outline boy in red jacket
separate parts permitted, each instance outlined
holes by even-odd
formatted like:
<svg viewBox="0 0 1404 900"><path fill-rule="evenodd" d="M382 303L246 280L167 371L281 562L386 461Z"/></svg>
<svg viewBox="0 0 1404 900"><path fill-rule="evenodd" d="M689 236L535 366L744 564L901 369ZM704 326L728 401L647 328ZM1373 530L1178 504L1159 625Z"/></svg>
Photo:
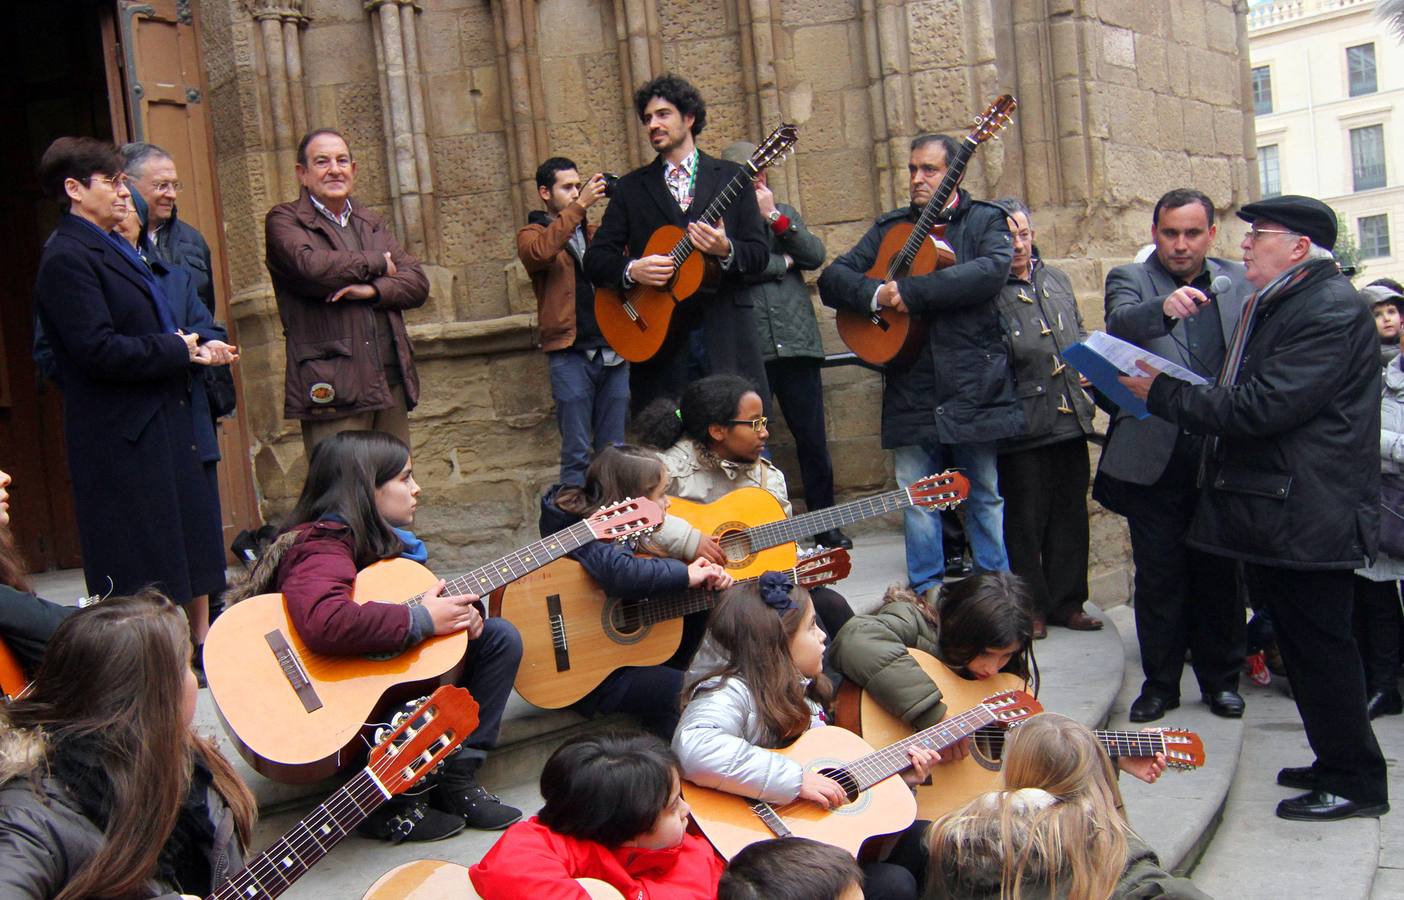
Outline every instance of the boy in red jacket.
<svg viewBox="0 0 1404 900"><path fill-rule="evenodd" d="M540 900L584 900L588 895L575 879L590 878L606 881L630 900L713 900L725 864L703 837L686 832L690 811L680 792L680 767L669 747L652 735L615 733L589 736L562 745L547 762L540 777L544 805L537 816L510 827L483 860L469 870L473 885L485 900L504 900L527 896Z"/></svg>

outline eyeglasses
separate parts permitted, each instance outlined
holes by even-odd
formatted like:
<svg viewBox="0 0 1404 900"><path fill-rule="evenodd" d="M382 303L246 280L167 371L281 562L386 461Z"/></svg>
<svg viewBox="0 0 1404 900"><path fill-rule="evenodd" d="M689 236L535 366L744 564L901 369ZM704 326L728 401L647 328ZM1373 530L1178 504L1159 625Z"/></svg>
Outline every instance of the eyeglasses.
<svg viewBox="0 0 1404 900"><path fill-rule="evenodd" d="M179 194L183 189L183 184L179 181L158 181L153 186L153 193L170 193Z"/></svg>
<svg viewBox="0 0 1404 900"><path fill-rule="evenodd" d="M95 174L90 177L90 182L102 182L112 189L117 190L121 188L127 184L127 178L124 173L114 176L104 176Z"/></svg>
<svg viewBox="0 0 1404 900"><path fill-rule="evenodd" d="M754 419L746 420L734 419L729 421L729 425L736 426L749 425L756 431L766 430L768 426L768 417L764 416L760 416Z"/></svg>
<svg viewBox="0 0 1404 900"><path fill-rule="evenodd" d="M1249 228L1244 235L1245 239L1254 242L1261 236L1267 234L1277 234L1290 235L1300 237L1300 233L1286 230L1258 228Z"/></svg>

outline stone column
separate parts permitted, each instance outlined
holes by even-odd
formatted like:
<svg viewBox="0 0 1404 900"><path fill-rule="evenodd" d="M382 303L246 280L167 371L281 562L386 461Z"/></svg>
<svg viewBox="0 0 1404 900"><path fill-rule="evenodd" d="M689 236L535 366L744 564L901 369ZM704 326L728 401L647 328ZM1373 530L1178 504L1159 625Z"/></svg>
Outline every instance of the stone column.
<svg viewBox="0 0 1404 900"><path fill-rule="evenodd" d="M636 88L662 72L662 53L656 0L614 0L616 33L619 44L621 105L625 119L626 143L630 168L638 167L646 161L643 149L646 142L634 110L633 95Z"/></svg>
<svg viewBox="0 0 1404 900"><path fill-rule="evenodd" d="M740 20L742 24L743 50L749 48L749 54L743 53L743 61L749 56L749 76L746 80L747 92L753 96L757 117L753 131L757 143L786 119L784 97L788 86L782 78L782 70L776 58L777 32L776 14L772 0L742 0ZM790 156L783 164L770 169L768 182L781 198L802 211L803 207L794 157Z"/></svg>
<svg viewBox="0 0 1404 900"><path fill-rule="evenodd" d="M515 216L523 220L530 209L536 208L534 185L534 171L541 158L538 152L537 114L533 100L540 88L533 89L531 73L533 66L529 57L527 29L534 26L535 4L531 3L531 19L526 17L524 8L531 0L504 0L493 4L499 54L499 76L504 87L501 93L508 148L509 167L512 184L512 203Z"/></svg>
<svg viewBox="0 0 1404 900"><path fill-rule="evenodd" d="M364 7L371 17L384 115L392 201L398 234L409 252L421 258L428 256L428 230L426 226L426 209L432 209L432 187L422 91L418 70L419 54L415 16L418 11L416 0L366 0Z"/></svg>
<svg viewBox="0 0 1404 900"><path fill-rule="evenodd" d="M311 20L302 12L303 0L253 0L247 8L257 26L263 53L263 64L276 163L279 194L284 197L296 195L298 188L294 166L296 160L296 144L306 127L306 105L303 91L301 53L301 32Z"/></svg>
<svg viewBox="0 0 1404 900"><path fill-rule="evenodd" d="M862 0L862 20L867 41L868 67L874 124L873 135L875 168L877 179L878 209L891 209L907 199L905 172L908 154L907 145L915 130L915 116L908 56L905 3L901 0Z"/></svg>

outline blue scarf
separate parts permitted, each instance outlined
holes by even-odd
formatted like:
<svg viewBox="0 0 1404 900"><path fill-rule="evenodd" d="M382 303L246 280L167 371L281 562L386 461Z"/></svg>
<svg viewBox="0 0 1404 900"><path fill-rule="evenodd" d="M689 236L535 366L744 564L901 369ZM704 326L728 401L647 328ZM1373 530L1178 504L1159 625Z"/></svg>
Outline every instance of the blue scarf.
<svg viewBox="0 0 1404 900"><path fill-rule="evenodd" d="M405 545L400 557L423 564L427 563L428 555L427 545L411 531L391 526L392 529Z"/></svg>
<svg viewBox="0 0 1404 900"><path fill-rule="evenodd" d="M164 333L175 333L177 329L169 300L148 264L124 238L112 232L103 232L98 226L81 216L73 215L76 220L83 222L106 237L126 260L132 265L142 278L151 294L160 329Z"/></svg>

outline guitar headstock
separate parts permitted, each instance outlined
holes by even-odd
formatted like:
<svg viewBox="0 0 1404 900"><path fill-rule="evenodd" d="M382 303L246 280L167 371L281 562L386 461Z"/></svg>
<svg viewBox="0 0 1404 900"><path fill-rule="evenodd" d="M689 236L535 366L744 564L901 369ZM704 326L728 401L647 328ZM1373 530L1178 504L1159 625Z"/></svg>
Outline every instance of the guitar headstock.
<svg viewBox="0 0 1404 900"><path fill-rule="evenodd" d="M997 724L1006 727L1012 727L1027 719L1044 711L1040 703L1030 694L1021 690L1010 690L985 698L981 703L994 717Z"/></svg>
<svg viewBox="0 0 1404 900"><path fill-rule="evenodd" d="M1195 732L1183 729L1157 728L1152 730L1163 740L1167 766L1178 769L1185 770L1201 767L1205 764L1206 754L1202 738Z"/></svg>
<svg viewBox="0 0 1404 900"><path fill-rule="evenodd" d="M1004 93L989 105L984 113L975 120L975 126L967 138L976 143L982 143L992 138L1009 123L1018 105L1017 100L1010 95Z"/></svg>
<svg viewBox="0 0 1404 900"><path fill-rule="evenodd" d="M798 126L782 122L759 146L747 162L755 174L783 160L793 149L799 138Z"/></svg>
<svg viewBox="0 0 1404 900"><path fill-rule="evenodd" d="M922 478L910 485L907 490L913 504L927 508L944 509L952 507L964 500L969 494L969 483L967 478L959 472L947 471Z"/></svg>
<svg viewBox="0 0 1404 900"><path fill-rule="evenodd" d="M627 498L617 503L603 507L585 520L596 539L620 541L632 536L649 532L660 526L663 521L663 512L657 503L647 498Z"/></svg>
<svg viewBox="0 0 1404 900"><path fill-rule="evenodd" d="M432 770L461 743L478 724L478 705L466 689L453 686L444 686L439 688L382 741L372 749L366 767L392 796L406 791Z"/></svg>
<svg viewBox="0 0 1404 900"><path fill-rule="evenodd" d="M844 579L851 573L851 561L847 550L839 548L812 553L798 562L794 569L794 583L807 587L815 587Z"/></svg>

